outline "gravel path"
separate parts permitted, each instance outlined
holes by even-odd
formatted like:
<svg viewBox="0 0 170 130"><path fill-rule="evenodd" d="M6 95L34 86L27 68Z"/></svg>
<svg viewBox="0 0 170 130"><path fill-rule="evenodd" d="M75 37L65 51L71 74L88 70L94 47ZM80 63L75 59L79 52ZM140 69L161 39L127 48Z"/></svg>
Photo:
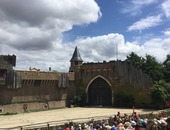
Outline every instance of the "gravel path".
<svg viewBox="0 0 170 130"><path fill-rule="evenodd" d="M26 125L31 125L39 123L58 122L63 120L64 121L79 120L85 120L85 118L89 120L93 118L106 117L113 116L111 115L117 114L118 111L123 114L126 113L126 114L130 114L134 111L131 109L109 108L81 108L77 107L75 108L67 108L51 110L46 111L34 112L26 113L22 113L15 115L10 115L6 116L2 115L0 117L0 129L7 128L16 127ZM148 110L138 109L136 110L135 110L137 113L148 112Z"/></svg>

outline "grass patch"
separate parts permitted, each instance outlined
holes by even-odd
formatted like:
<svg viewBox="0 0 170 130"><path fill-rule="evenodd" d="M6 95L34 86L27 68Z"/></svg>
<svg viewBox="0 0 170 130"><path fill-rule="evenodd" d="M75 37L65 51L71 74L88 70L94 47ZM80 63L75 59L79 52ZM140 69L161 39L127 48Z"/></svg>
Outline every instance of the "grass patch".
<svg viewBox="0 0 170 130"><path fill-rule="evenodd" d="M0 114L3 115L7 116L10 115L16 115L18 113L10 113L8 112L4 114Z"/></svg>

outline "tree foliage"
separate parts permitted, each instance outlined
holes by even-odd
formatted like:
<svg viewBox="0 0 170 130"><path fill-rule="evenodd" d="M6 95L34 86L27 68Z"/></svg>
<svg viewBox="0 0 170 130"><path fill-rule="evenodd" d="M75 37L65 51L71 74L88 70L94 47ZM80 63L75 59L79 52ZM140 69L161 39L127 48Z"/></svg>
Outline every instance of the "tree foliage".
<svg viewBox="0 0 170 130"><path fill-rule="evenodd" d="M84 95L78 95L80 96L75 96L71 99L70 104L74 106L75 107L81 107L85 105L85 99Z"/></svg>
<svg viewBox="0 0 170 130"><path fill-rule="evenodd" d="M164 105L165 101L169 98L169 94L167 90L166 82L162 80L161 80L157 82L155 82L155 83L151 89L152 91L151 92L152 102L157 106L159 106Z"/></svg>
<svg viewBox="0 0 170 130"><path fill-rule="evenodd" d="M140 69L151 77L154 83L152 88L151 89L151 93L152 103L158 107L159 107L162 105L164 105L165 101L169 100L170 98L170 63L170 54L166 56L168 57L166 59L163 63L159 63L156 59L156 58L150 55L146 55L145 57L141 57L136 54L133 51L132 53L128 55L126 61L130 62L135 66Z"/></svg>
<svg viewBox="0 0 170 130"><path fill-rule="evenodd" d="M153 80L154 81L158 81L164 79L165 72L166 70L163 64L158 62L155 57L154 57L150 55L146 55L144 58L137 55L136 53L132 52L132 53L128 55L126 61L130 62L135 66L140 69L142 69L142 71L148 74Z"/></svg>
<svg viewBox="0 0 170 130"><path fill-rule="evenodd" d="M154 81L158 81L164 79L164 75L165 69L163 65L164 64L159 63L156 59L156 58L150 55L146 55L145 62L143 68L144 68L144 72L151 76L153 80Z"/></svg>
<svg viewBox="0 0 170 130"><path fill-rule="evenodd" d="M167 57L165 61L164 60L163 64L165 68L165 72L164 74L165 80L166 82L170 82L170 54L168 55L167 56Z"/></svg>
<svg viewBox="0 0 170 130"><path fill-rule="evenodd" d="M144 68L143 67L144 61L145 61L143 57L138 56L136 53L132 52L133 53L129 54L129 57L128 55L126 61L130 62L135 66L140 69Z"/></svg>

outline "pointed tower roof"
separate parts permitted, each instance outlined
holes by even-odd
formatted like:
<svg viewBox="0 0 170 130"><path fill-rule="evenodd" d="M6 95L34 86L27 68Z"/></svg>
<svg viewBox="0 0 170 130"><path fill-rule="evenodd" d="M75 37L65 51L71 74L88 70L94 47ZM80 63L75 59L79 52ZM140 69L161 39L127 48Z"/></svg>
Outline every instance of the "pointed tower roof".
<svg viewBox="0 0 170 130"><path fill-rule="evenodd" d="M78 50L77 45L74 51L73 55L70 61L70 62L77 61L83 62L83 61Z"/></svg>

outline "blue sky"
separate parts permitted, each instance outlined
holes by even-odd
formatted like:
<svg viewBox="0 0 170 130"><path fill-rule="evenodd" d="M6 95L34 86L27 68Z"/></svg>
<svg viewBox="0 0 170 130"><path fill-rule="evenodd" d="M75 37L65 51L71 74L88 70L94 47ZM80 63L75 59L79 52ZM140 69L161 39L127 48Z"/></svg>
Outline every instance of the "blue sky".
<svg viewBox="0 0 170 130"><path fill-rule="evenodd" d="M74 26L72 30L70 30L67 32L65 32L65 40L74 40L78 37L89 37L103 35L111 33L117 33L125 35L126 41L133 41L137 38L143 36L141 37L148 38L146 37L151 35L154 37L158 37L162 35L162 31L167 30L165 29L170 28L169 19L165 15L161 7L162 2L164 1L152 0L145 0L141 2L142 1L136 0L106 0L108 1L102 0L96 0L102 14L101 18L95 23L92 23L88 25L76 26ZM132 30L127 29L135 23L143 19L145 19L149 17L156 17L158 16L162 17L161 18L156 25L151 25L154 23L150 23L150 27L144 27L140 29L137 28Z"/></svg>
<svg viewBox="0 0 170 130"><path fill-rule="evenodd" d="M49 66L56 71L67 72L69 68L72 55L76 46L77 46L84 62L95 62L115 60L125 60L127 55L129 55L132 51L143 57L147 54L154 56L159 62L163 62L168 54L170 54L170 0L61 0L31 0L27 1L19 0L0 0L0 55L10 55L15 54L17 57L17 63L14 69L27 70L31 67L37 68L43 71L48 71ZM118 56L116 54L118 50Z"/></svg>

